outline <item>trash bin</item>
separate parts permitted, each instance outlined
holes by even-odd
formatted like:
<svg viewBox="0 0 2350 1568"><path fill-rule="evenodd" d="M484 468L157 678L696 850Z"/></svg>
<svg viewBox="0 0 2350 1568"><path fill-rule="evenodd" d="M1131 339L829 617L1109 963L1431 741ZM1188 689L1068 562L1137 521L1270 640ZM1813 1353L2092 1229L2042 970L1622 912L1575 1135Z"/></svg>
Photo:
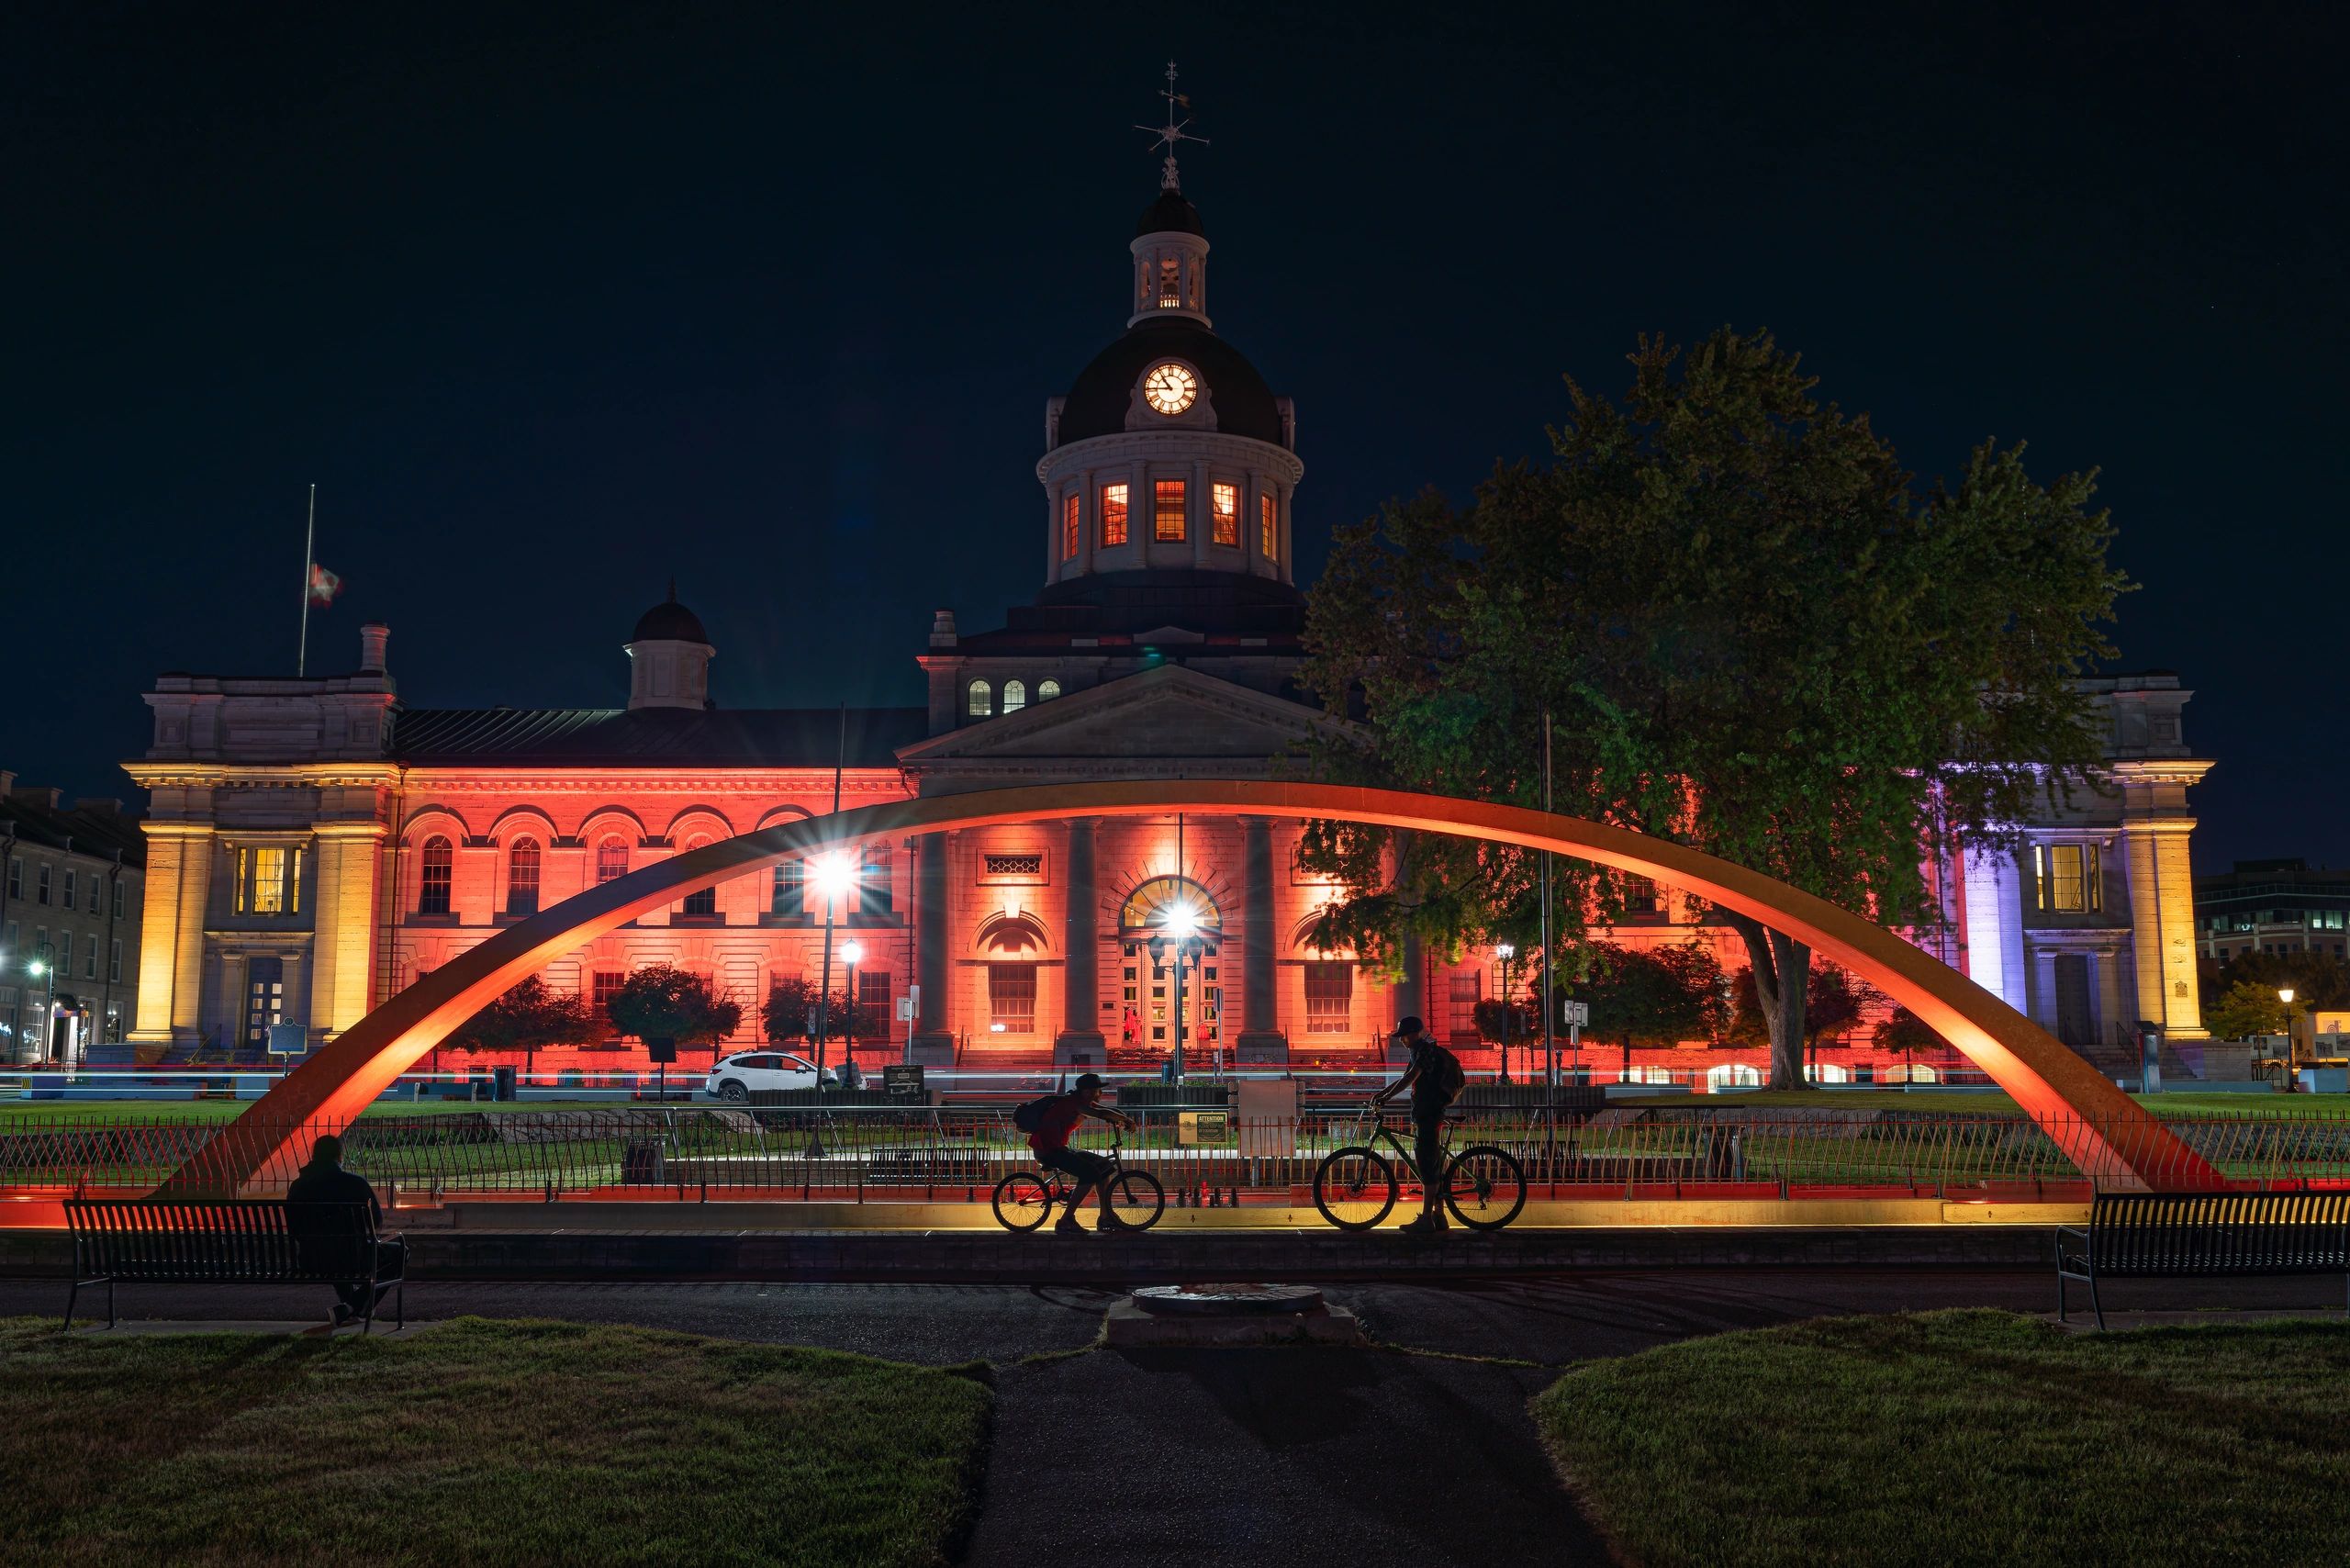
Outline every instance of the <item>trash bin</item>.
<svg viewBox="0 0 2350 1568"><path fill-rule="evenodd" d="M663 1148L658 1139L628 1139L623 1148L621 1179L624 1185L662 1185L665 1182Z"/></svg>
<svg viewBox="0 0 2350 1568"><path fill-rule="evenodd" d="M493 1086L492 1099L498 1102L509 1102L515 1100L517 1077L516 1069L509 1065L498 1065L494 1068L492 1075Z"/></svg>

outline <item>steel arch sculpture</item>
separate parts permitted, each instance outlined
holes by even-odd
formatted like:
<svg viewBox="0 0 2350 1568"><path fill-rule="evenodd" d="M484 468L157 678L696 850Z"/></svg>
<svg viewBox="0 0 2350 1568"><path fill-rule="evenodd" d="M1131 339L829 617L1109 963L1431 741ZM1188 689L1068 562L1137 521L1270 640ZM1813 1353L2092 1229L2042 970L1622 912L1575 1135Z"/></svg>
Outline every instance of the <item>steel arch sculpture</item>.
<svg viewBox="0 0 2350 1568"><path fill-rule="evenodd" d="M545 964L642 914L781 860L886 835L1026 823L1074 816L1130 817L1183 812L1345 821L1494 841L1587 859L1666 882L1787 933L1843 965L1912 1011L2004 1088L2085 1173L2102 1184L2174 1192L2225 1188L2226 1179L2074 1052L2000 1000L1901 937L1843 909L1751 870L1669 842L1588 821L1516 807L1359 787L1297 782L1154 780L1039 786L915 799L789 822L688 852L589 890L509 927L390 999L303 1062L222 1131L165 1185L169 1190L235 1189L256 1178L314 1121L348 1121L478 1009Z"/></svg>

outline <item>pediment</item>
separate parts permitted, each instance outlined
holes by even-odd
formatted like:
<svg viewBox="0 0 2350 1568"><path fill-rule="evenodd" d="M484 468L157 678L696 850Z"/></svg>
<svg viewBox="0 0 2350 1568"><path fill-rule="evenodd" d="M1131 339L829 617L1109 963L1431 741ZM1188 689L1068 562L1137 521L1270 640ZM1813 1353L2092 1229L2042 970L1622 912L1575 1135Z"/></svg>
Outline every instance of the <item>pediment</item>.
<svg viewBox="0 0 2350 1568"><path fill-rule="evenodd" d="M1320 710L1245 688L1180 666L1165 666L946 733L900 750L899 760L908 767L1002 764L1081 763L1090 761L1253 763L1300 754L1314 738L1344 728Z"/></svg>

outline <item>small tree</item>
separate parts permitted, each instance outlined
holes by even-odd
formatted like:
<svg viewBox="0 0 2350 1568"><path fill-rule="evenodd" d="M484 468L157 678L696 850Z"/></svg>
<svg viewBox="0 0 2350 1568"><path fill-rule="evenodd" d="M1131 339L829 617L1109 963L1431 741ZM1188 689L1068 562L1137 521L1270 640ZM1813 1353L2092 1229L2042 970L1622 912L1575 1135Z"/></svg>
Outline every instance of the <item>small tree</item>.
<svg viewBox="0 0 2350 1568"><path fill-rule="evenodd" d="M815 982L805 978L789 978L774 980L760 1013L768 1041L804 1040L811 1036L820 988ZM849 1004L845 991L834 991L826 1010L832 1019L843 1018Z"/></svg>
<svg viewBox="0 0 2350 1568"><path fill-rule="evenodd" d="M1727 1023L1719 965L1710 948L1697 943L1659 947L1635 947L1602 941L1589 945L1583 976L1564 987L1565 993L1589 1005L1591 1034L1620 1044L1624 1074L1628 1078L1634 1045L1673 1045L1685 1038L1718 1038Z"/></svg>
<svg viewBox="0 0 2350 1568"><path fill-rule="evenodd" d="M1537 1025L1534 1010L1527 1002L1491 996L1477 1002L1472 1010L1473 1024L1481 1037L1502 1047L1501 1077L1507 1082L1509 1071L1508 1049L1512 1043L1527 1047Z"/></svg>
<svg viewBox="0 0 2350 1568"><path fill-rule="evenodd" d="M607 1010L613 1025L621 1033L647 1039L668 1038L679 1045L708 1044L712 1047L714 1067L720 1041L739 1029L743 1012L741 1004L717 997L708 981L697 974L667 965L653 965L633 972L610 999Z"/></svg>
<svg viewBox="0 0 2350 1568"><path fill-rule="evenodd" d="M1911 1058L1916 1051L1934 1047L1941 1038L1913 1013L1906 1007L1897 1007L1891 1014L1875 1025L1872 1037L1875 1048L1888 1052L1898 1051L1904 1058L1904 1082L1910 1081Z"/></svg>
<svg viewBox="0 0 2350 1568"><path fill-rule="evenodd" d="M2220 1039L2245 1040L2259 1035L2285 1033L2289 1012L2274 987L2259 980L2240 980L2203 1011L2206 1026Z"/></svg>
<svg viewBox="0 0 2350 1568"><path fill-rule="evenodd" d="M536 1050L546 1047L583 1044L596 1037L599 1024L589 1004L577 996L551 991L541 976L533 975L520 981L451 1034L447 1043L471 1055L486 1051L523 1053L525 1076L533 1071Z"/></svg>

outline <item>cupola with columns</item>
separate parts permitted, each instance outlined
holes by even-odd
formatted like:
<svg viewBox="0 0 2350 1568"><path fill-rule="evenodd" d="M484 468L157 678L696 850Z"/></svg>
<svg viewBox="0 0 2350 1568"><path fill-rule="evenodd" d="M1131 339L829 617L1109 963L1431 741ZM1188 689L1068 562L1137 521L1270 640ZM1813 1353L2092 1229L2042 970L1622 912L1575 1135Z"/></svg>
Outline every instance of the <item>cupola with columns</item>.
<svg viewBox="0 0 2350 1568"><path fill-rule="evenodd" d="M715 652L699 618L677 601L674 578L666 600L651 608L641 617L629 642L624 646L631 661L632 679L628 709L677 708L699 711L711 707L708 688L708 666Z"/></svg>

